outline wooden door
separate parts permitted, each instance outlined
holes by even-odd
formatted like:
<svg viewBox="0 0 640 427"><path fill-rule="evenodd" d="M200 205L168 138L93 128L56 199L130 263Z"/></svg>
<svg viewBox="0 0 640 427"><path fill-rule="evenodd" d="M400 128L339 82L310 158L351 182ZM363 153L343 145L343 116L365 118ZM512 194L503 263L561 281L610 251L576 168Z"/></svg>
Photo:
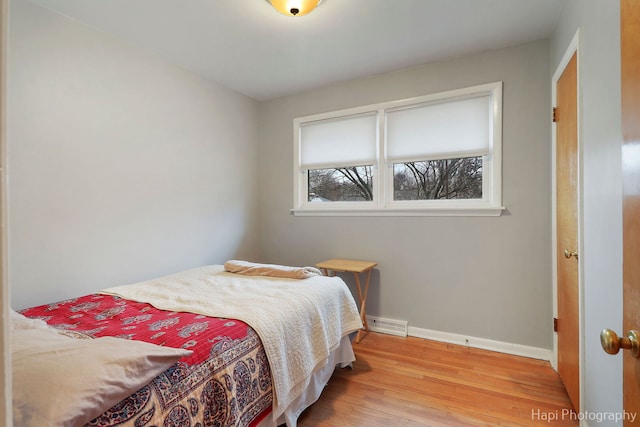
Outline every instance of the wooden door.
<svg viewBox="0 0 640 427"><path fill-rule="evenodd" d="M631 330L640 330L640 0L621 0L621 84L623 149L622 153L623 185L623 309L623 327L625 332ZM624 351L623 362L623 403L625 412L640 415L640 359L634 358L630 351ZM632 425L628 419L624 425Z"/></svg>
<svg viewBox="0 0 640 427"><path fill-rule="evenodd" d="M556 83L556 107L554 111L554 119L556 123L556 198L557 308L558 372L564 384L575 410L579 412L580 393L579 338L579 319L578 252L578 154L577 121L577 56L575 52Z"/></svg>

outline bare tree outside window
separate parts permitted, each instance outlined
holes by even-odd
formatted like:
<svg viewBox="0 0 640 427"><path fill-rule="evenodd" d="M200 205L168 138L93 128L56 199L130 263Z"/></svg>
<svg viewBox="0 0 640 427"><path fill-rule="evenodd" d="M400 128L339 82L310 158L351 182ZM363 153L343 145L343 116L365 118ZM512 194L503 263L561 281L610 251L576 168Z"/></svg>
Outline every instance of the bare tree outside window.
<svg viewBox="0 0 640 427"><path fill-rule="evenodd" d="M412 162L394 164L394 200L426 200L449 199L482 199L482 157L463 158Z"/></svg>
<svg viewBox="0 0 640 427"><path fill-rule="evenodd" d="M310 202L351 201L369 201L373 200L372 186L372 165L341 168L313 169L308 171L308 193Z"/></svg>

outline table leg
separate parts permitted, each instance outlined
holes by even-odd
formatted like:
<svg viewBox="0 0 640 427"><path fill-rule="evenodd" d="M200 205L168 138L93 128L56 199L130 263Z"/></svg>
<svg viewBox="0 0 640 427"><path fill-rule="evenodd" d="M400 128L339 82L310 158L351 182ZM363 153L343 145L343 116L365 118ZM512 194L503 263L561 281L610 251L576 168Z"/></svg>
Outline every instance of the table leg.
<svg viewBox="0 0 640 427"><path fill-rule="evenodd" d="M360 279L358 273L354 273L358 295L360 303L360 316L364 327L364 331L368 332L369 330L368 323L366 317L366 303L368 292L371 270L369 269L366 276L364 293L362 292L361 287ZM362 338L363 329L358 331L355 342L359 343Z"/></svg>

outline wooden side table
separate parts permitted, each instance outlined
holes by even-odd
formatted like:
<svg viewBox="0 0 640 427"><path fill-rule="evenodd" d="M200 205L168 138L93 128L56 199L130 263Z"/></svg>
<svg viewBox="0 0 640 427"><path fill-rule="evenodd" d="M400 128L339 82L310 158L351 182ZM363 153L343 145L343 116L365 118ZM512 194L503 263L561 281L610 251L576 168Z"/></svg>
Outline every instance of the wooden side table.
<svg viewBox="0 0 640 427"><path fill-rule="evenodd" d="M316 264L316 267L322 270L326 276L335 276L336 272L350 272L354 273L355 281L357 289L360 306L360 316L364 327L364 331L369 331L366 315L366 303L368 292L371 270L377 266L377 262L367 261L363 261L347 259L330 259ZM364 292L362 291L360 279L360 273L366 273L366 277L364 285ZM358 331L355 341L359 343L362 337L363 329Z"/></svg>

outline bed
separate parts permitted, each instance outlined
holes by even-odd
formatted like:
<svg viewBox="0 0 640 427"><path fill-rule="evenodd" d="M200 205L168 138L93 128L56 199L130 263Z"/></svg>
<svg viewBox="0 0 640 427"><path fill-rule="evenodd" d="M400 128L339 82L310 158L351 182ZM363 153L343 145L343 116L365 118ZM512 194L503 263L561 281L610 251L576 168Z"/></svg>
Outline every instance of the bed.
<svg viewBox="0 0 640 427"><path fill-rule="evenodd" d="M12 323L12 348L14 363L14 415L17 425L55 425L53 419L68 420L58 425L117 426L228 426L271 427L285 424L294 427L301 412L316 401L336 366L345 367L355 360L349 337L362 326L353 297L341 278L321 276L305 269L303 279L290 278L291 268L232 272L220 264L190 270L148 281L106 289L97 293L21 310ZM51 364L42 362L50 353L55 353ZM141 346L142 357L130 347ZM29 336L27 343L13 342ZM93 377L95 369L104 371ZM113 362L109 357L125 359ZM107 370L116 365L119 371Z"/></svg>

